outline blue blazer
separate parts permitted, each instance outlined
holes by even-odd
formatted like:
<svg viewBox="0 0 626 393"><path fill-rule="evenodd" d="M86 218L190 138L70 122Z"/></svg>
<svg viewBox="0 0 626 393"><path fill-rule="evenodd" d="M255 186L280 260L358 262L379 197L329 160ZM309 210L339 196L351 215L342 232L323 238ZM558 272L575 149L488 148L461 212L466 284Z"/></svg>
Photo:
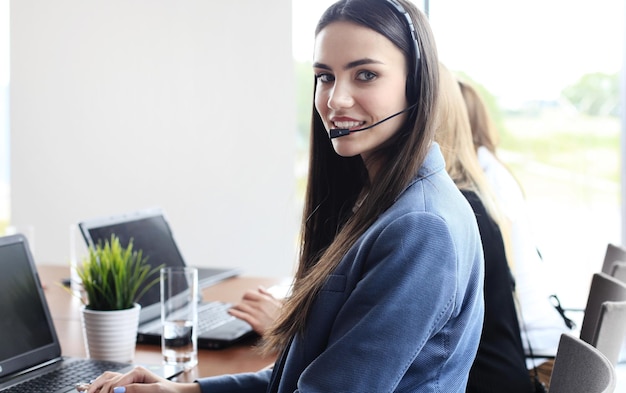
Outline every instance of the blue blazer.
<svg viewBox="0 0 626 393"><path fill-rule="evenodd" d="M356 392L441 392L446 393L465 392L469 372L476 354L483 324L483 254L476 220L470 206L445 171L444 161L437 143L433 145L418 175L397 200L360 238L347 253L326 283L313 304L305 333L295 337L275 365L273 370L208 378L197 381L203 392Z"/></svg>

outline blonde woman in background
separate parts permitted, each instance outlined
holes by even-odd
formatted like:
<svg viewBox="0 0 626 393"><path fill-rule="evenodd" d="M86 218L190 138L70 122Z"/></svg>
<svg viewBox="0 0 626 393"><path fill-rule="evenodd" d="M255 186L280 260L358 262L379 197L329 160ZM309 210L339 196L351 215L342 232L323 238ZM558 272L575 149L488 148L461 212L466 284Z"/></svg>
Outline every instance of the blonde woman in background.
<svg viewBox="0 0 626 393"><path fill-rule="evenodd" d="M536 364L542 381L547 383L551 374L553 361L561 334L570 331L564 320L551 303L549 297L553 292L549 285L550 273L537 248L530 220L530 216L523 191L518 181L498 157L496 152L499 140L498 132L486 105L476 88L468 82L459 79L459 83L468 111L474 144L480 164L502 211L510 224L511 253L512 263L516 284L516 290L521 316L523 343L527 357L527 367L531 370Z"/></svg>
<svg viewBox="0 0 626 393"><path fill-rule="evenodd" d="M485 271L484 289L485 303L485 316L479 349L471 370L466 392L473 393L506 392L511 393L530 393L534 392L526 367L519 322L513 294L514 282L507 257L508 222L502 214L481 168L472 141L472 137L467 110L458 84L455 77L445 66L440 65L440 110L439 123L435 139L439 143L446 162L446 169L471 206L475 214L481 236L484 253Z"/></svg>

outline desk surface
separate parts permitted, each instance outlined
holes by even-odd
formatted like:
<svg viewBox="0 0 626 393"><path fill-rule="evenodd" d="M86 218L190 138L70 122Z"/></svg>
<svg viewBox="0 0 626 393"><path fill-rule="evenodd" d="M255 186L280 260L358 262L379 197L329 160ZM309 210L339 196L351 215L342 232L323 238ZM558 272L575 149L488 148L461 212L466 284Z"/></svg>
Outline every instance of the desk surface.
<svg viewBox="0 0 626 393"><path fill-rule="evenodd" d="M80 319L79 300L71 296L60 283L62 279L69 276L69 269L63 266L37 265L42 284L46 287L45 291L54 322L64 355L82 357L86 356L82 329ZM182 382L189 381L201 377L232 373L255 371L271 365L276 360L273 356L266 357L260 356L254 349L254 342L247 342L233 347L221 350L199 350L198 358L198 364L194 369L179 376L175 379ZM278 279L251 277L242 276L225 281L204 289L203 294L205 300L218 300L230 302L238 302L246 290L262 285L269 287L276 284L284 283L284 279ZM162 359L160 347L156 345L138 345L136 349L135 362L147 364L160 364ZM626 393L626 363L619 363L616 368L618 380L617 392Z"/></svg>
<svg viewBox="0 0 626 393"><path fill-rule="evenodd" d="M68 292L60 283L62 279L69 276L69 269L63 266L37 265L42 284L45 286L45 293L61 345L63 354L69 356L85 357L86 355L80 317L80 301L72 296ZM226 349L218 350L210 350L200 349L198 355L198 366L176 378L180 381L192 381L196 378L230 373L255 371L271 365L276 358L269 356L262 356L254 349L255 341L249 341ZM239 301L246 290L255 288L261 285L268 287L279 283L284 280L278 279L240 276L225 281L204 289L203 296L205 300L217 300L235 303ZM160 345L136 345L135 363L152 364L160 364L162 360Z"/></svg>

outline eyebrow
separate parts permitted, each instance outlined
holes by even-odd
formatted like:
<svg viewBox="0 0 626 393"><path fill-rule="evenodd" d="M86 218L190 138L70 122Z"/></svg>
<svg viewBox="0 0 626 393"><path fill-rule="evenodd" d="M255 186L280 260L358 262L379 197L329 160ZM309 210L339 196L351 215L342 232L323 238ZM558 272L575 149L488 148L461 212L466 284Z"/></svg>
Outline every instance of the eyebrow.
<svg viewBox="0 0 626 393"><path fill-rule="evenodd" d="M362 59L361 59L350 62L343 67L344 70L346 70L357 67L362 65L371 64L382 64L383 62L376 60L368 58L364 58ZM316 62L313 65L314 68L319 68L329 70L332 68L327 65L322 63Z"/></svg>

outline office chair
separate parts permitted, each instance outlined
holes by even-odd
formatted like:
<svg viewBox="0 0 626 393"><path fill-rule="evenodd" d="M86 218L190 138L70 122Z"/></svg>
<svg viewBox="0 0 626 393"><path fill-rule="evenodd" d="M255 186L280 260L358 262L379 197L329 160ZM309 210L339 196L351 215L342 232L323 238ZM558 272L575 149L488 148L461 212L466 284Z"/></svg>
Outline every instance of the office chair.
<svg viewBox="0 0 626 393"><path fill-rule="evenodd" d="M612 262L611 268L610 275L621 281L626 283L626 260L624 261L618 261Z"/></svg>
<svg viewBox="0 0 626 393"><path fill-rule="evenodd" d="M590 344L595 347L606 356L614 367L620 359L620 355L624 344L624 338L626 335L626 301L613 302L607 301L602 304L598 324L593 338Z"/></svg>
<svg viewBox="0 0 626 393"><path fill-rule="evenodd" d="M601 272L593 274L591 284L582 322L580 333L580 338L586 342L591 343L596 332L602 305L605 301L626 301L626 283L623 282L607 274Z"/></svg>
<svg viewBox="0 0 626 393"><path fill-rule="evenodd" d="M612 270L612 264L618 261L626 262L626 249L622 247L615 245L611 243L608 243L602 267L602 272L607 274L611 274Z"/></svg>
<svg viewBox="0 0 626 393"><path fill-rule="evenodd" d="M568 334L562 334L559 343L550 382L549 393L611 393L615 391L616 385L616 376L614 367L606 357L596 348L580 339Z"/></svg>
<svg viewBox="0 0 626 393"><path fill-rule="evenodd" d="M617 363L619 355L626 333L626 284L615 278L603 273L595 273L592 278L591 285L583 317L580 333L580 339L599 349L613 364Z"/></svg>

